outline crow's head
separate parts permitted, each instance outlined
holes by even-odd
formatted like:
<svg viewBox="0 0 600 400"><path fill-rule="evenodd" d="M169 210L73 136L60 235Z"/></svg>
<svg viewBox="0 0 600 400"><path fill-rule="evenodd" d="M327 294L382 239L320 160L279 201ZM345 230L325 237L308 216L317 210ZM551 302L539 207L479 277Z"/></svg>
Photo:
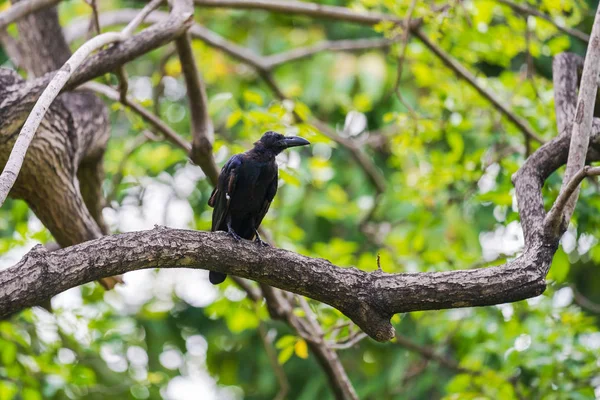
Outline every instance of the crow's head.
<svg viewBox="0 0 600 400"><path fill-rule="evenodd" d="M255 143L255 146L261 147L274 153L277 154L286 149L290 147L309 145L310 143L309 141L301 137L295 136L285 136L279 133L272 131L266 131L263 135L259 141Z"/></svg>

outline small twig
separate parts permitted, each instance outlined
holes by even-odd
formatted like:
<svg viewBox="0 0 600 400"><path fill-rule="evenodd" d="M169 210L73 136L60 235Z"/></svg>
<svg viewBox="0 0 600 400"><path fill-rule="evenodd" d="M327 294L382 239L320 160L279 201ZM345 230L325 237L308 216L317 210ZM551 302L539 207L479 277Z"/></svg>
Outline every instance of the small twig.
<svg viewBox="0 0 600 400"><path fill-rule="evenodd" d="M477 81L476 77L462 65L429 39L421 30L417 29L412 32L427 47L449 68L457 75L464 80L486 99L499 111L517 127L520 129L523 134L541 143L545 142L531 127L525 120L515 114L506 106L504 102L497 98L495 94L486 88L482 87Z"/></svg>
<svg viewBox="0 0 600 400"><path fill-rule="evenodd" d="M290 388L289 382L286 374L278 360L277 355L272 342L268 337L264 322L260 320L258 330L270 363L279 384L279 390L277 394L274 398L276 400L284 400L289 392ZM258 305L255 306L258 310Z"/></svg>
<svg viewBox="0 0 600 400"><path fill-rule="evenodd" d="M363 332L360 332L356 334L350 339L345 342L341 343L335 343L329 344L329 348L340 350L347 349L353 346L367 337L369 336Z"/></svg>
<svg viewBox="0 0 600 400"><path fill-rule="evenodd" d="M544 223L546 227L551 232L555 232L563 222L567 222L567 216L565 212L567 206L574 195L574 193L578 191L579 185L586 176L595 176L600 175L600 167L595 167L585 166L570 179L566 185L564 185L554 204L546 216ZM570 220L570 215L568 217Z"/></svg>
<svg viewBox="0 0 600 400"><path fill-rule="evenodd" d="M474 375L480 375L480 372L460 367L458 363L455 361L442 355L438 354L429 348L416 343L407 337L396 333L396 343L410 351L416 352L426 359L432 361L434 361L447 368L460 373L468 373Z"/></svg>
<svg viewBox="0 0 600 400"><path fill-rule="evenodd" d="M166 139L189 154L191 151L191 145L176 132L159 118L143 107L132 98L127 96L125 105L135 112L154 127L158 131L164 135ZM83 90L91 90L105 96L114 101L120 101L120 93L116 90L108 86L95 82L88 82L78 87Z"/></svg>
<svg viewBox="0 0 600 400"><path fill-rule="evenodd" d="M126 27L122 31L123 34L127 36L131 36L136 29L141 25L149 14L154 10L159 7L164 0L152 0L152 1L142 8L142 9Z"/></svg>
<svg viewBox="0 0 600 400"><path fill-rule="evenodd" d="M164 89L163 79L167 74L165 69L168 62L176 53L176 49L173 48L168 50L161 58L158 64L159 78L158 82L153 91L153 107L155 115L159 117L161 116L160 105L160 97L163 95Z"/></svg>
<svg viewBox="0 0 600 400"><path fill-rule="evenodd" d="M523 4L516 4L511 1L507 0L498 0L496 1L507 6L520 13L533 16L538 17L547 21L553 25L559 30L567 34L577 38L585 42L589 42L590 36L576 29L570 28L563 25L554 20L552 17L536 9Z"/></svg>
<svg viewBox="0 0 600 400"><path fill-rule="evenodd" d="M383 272L381 265L380 259L380 255L378 252L377 255L376 259L378 271Z"/></svg>
<svg viewBox="0 0 600 400"><path fill-rule="evenodd" d="M596 303L592 301L586 297L577 289L575 285L570 285L573 292L575 302L582 308L596 314L600 314L600 304Z"/></svg>
<svg viewBox="0 0 600 400"><path fill-rule="evenodd" d="M122 65L116 70L115 74L117 75L118 83L119 101L125 105L128 105L127 92L128 94L128 80L126 71L124 65Z"/></svg>
<svg viewBox="0 0 600 400"><path fill-rule="evenodd" d="M395 41L390 39L380 38L374 39L360 39L350 40L324 41L311 46L303 47L298 48L277 54L263 57L263 61L266 69L270 70L287 63L310 57L320 52L351 51L355 51L370 50L378 48L389 48Z"/></svg>
<svg viewBox="0 0 600 400"><path fill-rule="evenodd" d="M86 3L91 7L92 11L92 16L90 20L90 32L93 28L94 30L97 35L101 33L101 29L99 20L98 11L96 0L86 0Z"/></svg>
<svg viewBox="0 0 600 400"><path fill-rule="evenodd" d="M30 0L26 1L22 1L16 4L12 4L10 8L0 14L0 31L10 24L30 14L45 8L50 7L60 2L62 0Z"/></svg>
<svg viewBox="0 0 600 400"><path fill-rule="evenodd" d="M106 201L109 205L116 197L117 191L120 184L124 176L124 170L126 165L130 158L142 145L148 141L148 137L143 135L135 138L129 147L125 152L117 168L117 172L113 175L111 185L111 189L110 193L106 197Z"/></svg>
<svg viewBox="0 0 600 400"><path fill-rule="evenodd" d="M404 23L402 39L402 47L398 58L397 65L396 80L393 88L393 92L395 92L399 99L403 104L405 103L400 93L399 88L400 83L403 70L403 66L410 37L410 25L412 17L416 4L417 0L412 0L405 18ZM411 107L407 107L408 109L414 111Z"/></svg>

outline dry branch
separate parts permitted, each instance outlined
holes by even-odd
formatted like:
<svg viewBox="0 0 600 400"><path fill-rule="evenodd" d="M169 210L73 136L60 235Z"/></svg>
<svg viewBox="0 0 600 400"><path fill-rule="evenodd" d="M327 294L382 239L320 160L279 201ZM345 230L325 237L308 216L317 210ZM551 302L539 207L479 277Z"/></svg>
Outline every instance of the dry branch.
<svg viewBox="0 0 600 400"><path fill-rule="evenodd" d="M191 116L192 142L192 149L190 157L197 165L199 165L211 182L214 187L217 183L219 172L212 153L213 148L212 144L214 139L213 125L208 112L208 102L205 85L203 80L199 73L195 58L193 54L190 38L186 33L175 40L177 52L179 56L183 74L185 79L187 90L187 96L189 100L189 111Z"/></svg>
<svg viewBox="0 0 600 400"><path fill-rule="evenodd" d="M579 192L578 184L570 193L568 190L574 177L585 165L591 135L595 102L598 85L598 77L600 73L600 6L599 4L596 14L592 30L591 38L586 53L574 120L573 119L568 159L561 189L561 194L566 193L566 203L554 208L555 213L550 216L549 227L554 234L564 219L567 224L573 213ZM562 211L564 208L564 216Z"/></svg>
<svg viewBox="0 0 600 400"><path fill-rule="evenodd" d="M6 11L0 13L0 30L2 30L12 23L22 18L27 15L48 7L58 4L61 0L27 0L29 1L24 1L14 4Z"/></svg>
<svg viewBox="0 0 600 400"><path fill-rule="evenodd" d="M120 33L116 32L110 32L95 37L82 45L54 76L36 103L21 130L8 160L0 177L0 206L4 203L8 195L16 180L23 163L28 148L32 140L37 129L41 123L47 111L54 100L59 94L73 73L90 53L110 43L123 40L124 36Z"/></svg>

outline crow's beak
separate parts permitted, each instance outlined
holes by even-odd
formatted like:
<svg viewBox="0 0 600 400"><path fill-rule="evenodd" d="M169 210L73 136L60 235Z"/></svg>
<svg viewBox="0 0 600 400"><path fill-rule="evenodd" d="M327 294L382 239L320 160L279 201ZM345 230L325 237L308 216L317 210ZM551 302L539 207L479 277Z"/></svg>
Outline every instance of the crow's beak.
<svg viewBox="0 0 600 400"><path fill-rule="evenodd" d="M309 141L301 137L295 136L287 136L283 139L285 144L286 148L293 147L309 145L310 143Z"/></svg>

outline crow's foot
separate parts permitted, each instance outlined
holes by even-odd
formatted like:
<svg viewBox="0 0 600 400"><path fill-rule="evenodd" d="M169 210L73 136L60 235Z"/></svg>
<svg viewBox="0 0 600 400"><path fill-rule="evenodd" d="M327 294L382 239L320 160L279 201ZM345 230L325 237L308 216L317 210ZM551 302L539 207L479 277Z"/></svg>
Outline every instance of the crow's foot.
<svg viewBox="0 0 600 400"><path fill-rule="evenodd" d="M234 240L238 242L241 241L242 238L232 229L230 229L229 228L228 233Z"/></svg>
<svg viewBox="0 0 600 400"><path fill-rule="evenodd" d="M263 247L271 247L270 244L269 244L258 237L253 241L257 244Z"/></svg>

